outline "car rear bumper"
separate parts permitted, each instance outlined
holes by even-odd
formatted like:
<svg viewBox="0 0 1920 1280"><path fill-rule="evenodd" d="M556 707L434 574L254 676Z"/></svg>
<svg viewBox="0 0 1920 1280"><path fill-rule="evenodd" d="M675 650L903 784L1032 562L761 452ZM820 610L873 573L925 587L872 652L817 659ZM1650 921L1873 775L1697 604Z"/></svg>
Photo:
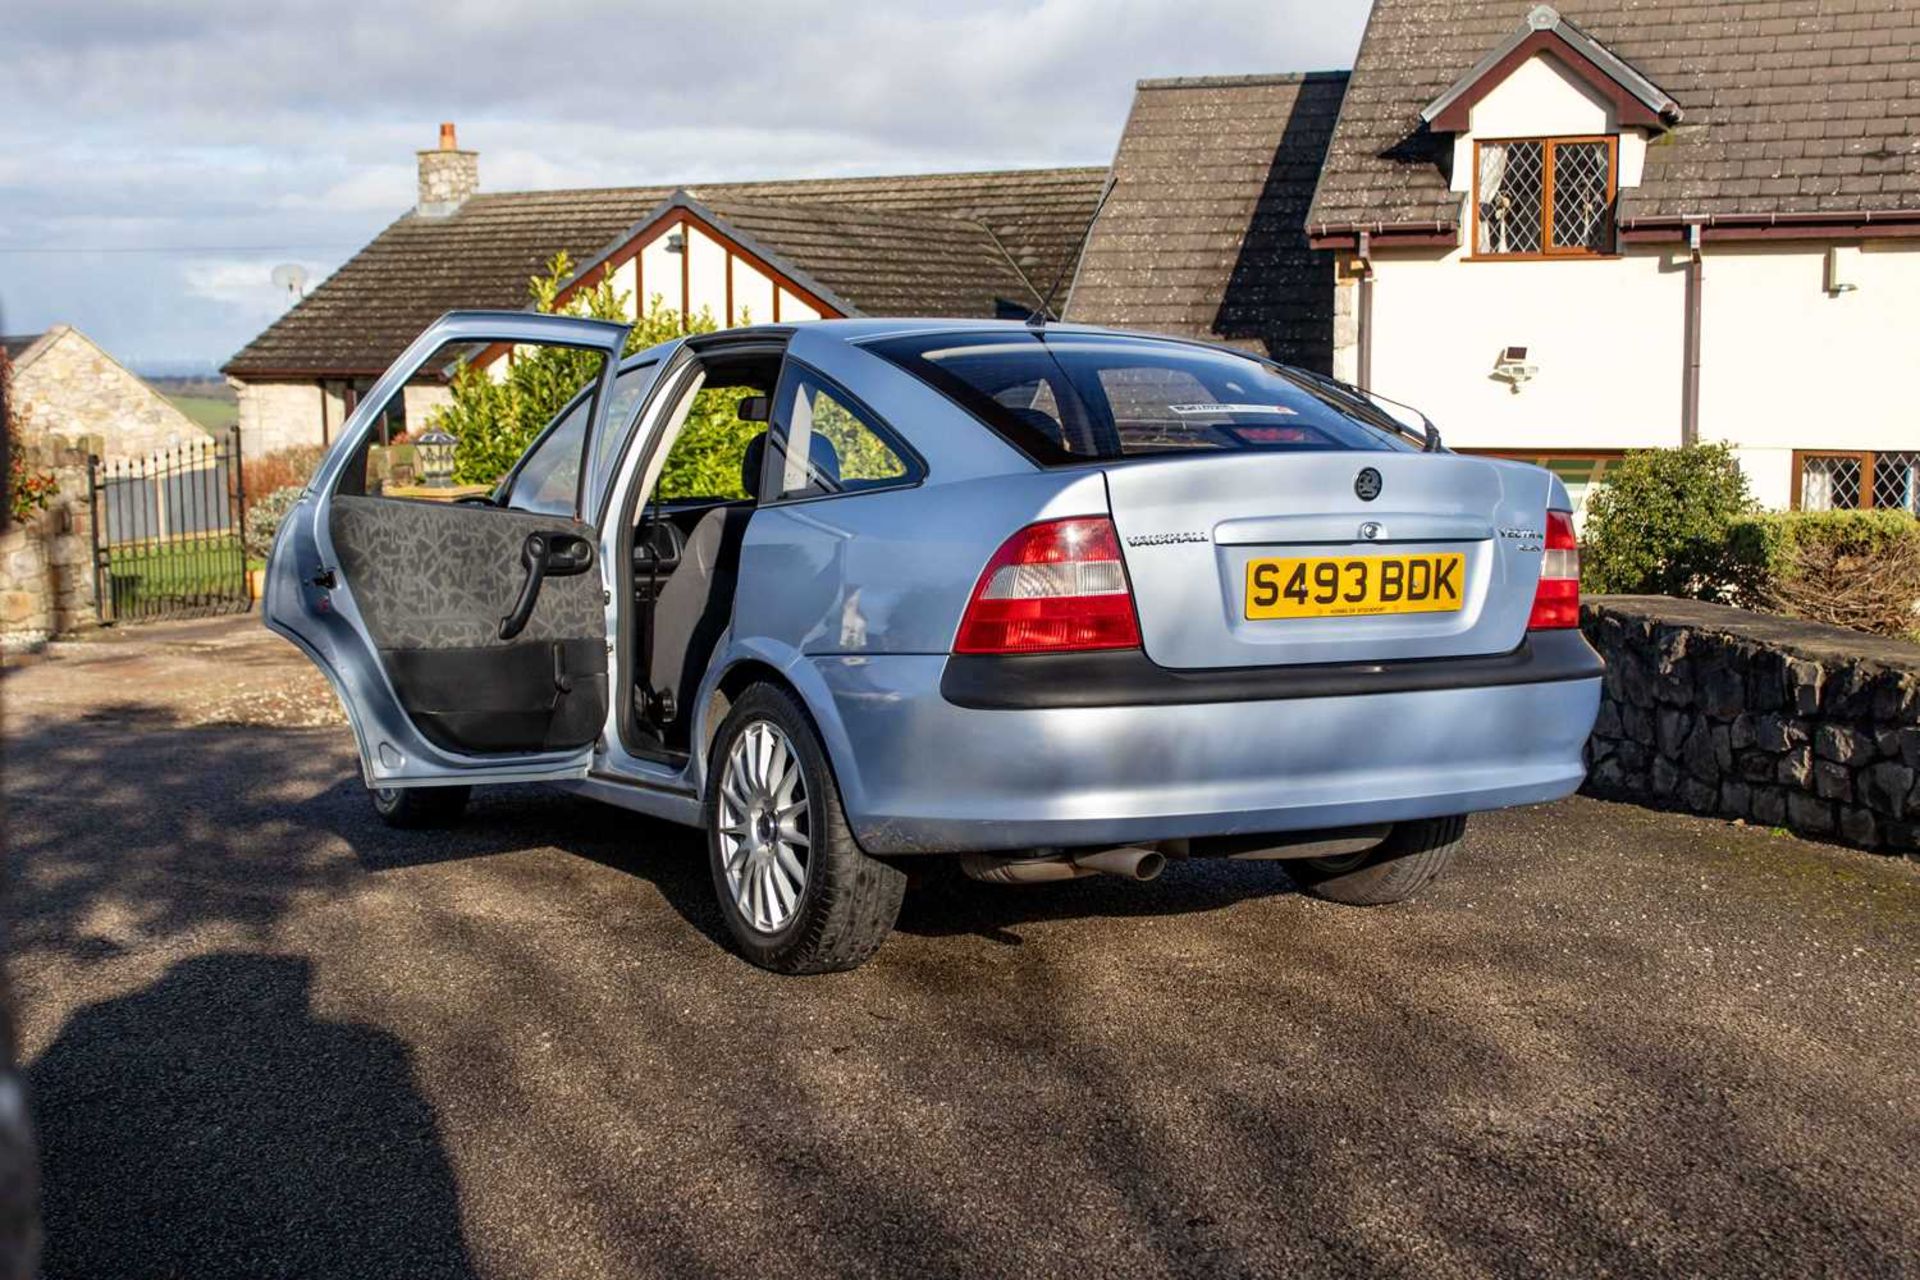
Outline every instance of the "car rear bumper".
<svg viewBox="0 0 1920 1280"><path fill-rule="evenodd" d="M1312 696L1272 694L1236 700L987 708L957 705L941 693L949 660L942 656L825 656L812 660L833 701L835 724L827 727L849 821L865 849L886 854L1086 845L1356 825L1471 812L1559 798L1577 790L1600 692L1600 662L1573 632L1566 633L1589 657L1558 678Z"/></svg>

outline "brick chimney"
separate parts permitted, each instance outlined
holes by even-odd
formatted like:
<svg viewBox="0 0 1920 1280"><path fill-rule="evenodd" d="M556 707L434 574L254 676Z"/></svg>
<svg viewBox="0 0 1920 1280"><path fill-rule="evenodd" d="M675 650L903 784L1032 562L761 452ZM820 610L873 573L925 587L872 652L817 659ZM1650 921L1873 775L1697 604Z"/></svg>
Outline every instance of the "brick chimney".
<svg viewBox="0 0 1920 1280"><path fill-rule="evenodd" d="M466 199L476 193L478 188L477 152L458 149L454 123L441 123L438 149L418 151L418 195L416 214L422 217L444 217L456 212Z"/></svg>

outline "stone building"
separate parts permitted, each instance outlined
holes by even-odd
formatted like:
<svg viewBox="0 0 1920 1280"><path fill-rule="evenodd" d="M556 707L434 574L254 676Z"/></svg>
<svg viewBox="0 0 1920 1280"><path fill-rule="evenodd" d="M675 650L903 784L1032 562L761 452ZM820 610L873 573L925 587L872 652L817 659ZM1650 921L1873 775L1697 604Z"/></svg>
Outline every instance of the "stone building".
<svg viewBox="0 0 1920 1280"><path fill-rule="evenodd" d="M0 648L21 649L93 621L96 614L89 454L110 462L144 458L156 452L210 441L206 432L77 329L58 324L40 335L0 338L0 347L11 366L10 401L22 434L19 442L31 470L51 472L58 486L50 506L0 534Z"/></svg>
<svg viewBox="0 0 1920 1280"><path fill-rule="evenodd" d="M207 442L209 435L151 387L77 329L61 323L38 335L0 338L0 345L12 363L12 396L23 434L28 437L98 438L103 458L137 458L184 444Z"/></svg>

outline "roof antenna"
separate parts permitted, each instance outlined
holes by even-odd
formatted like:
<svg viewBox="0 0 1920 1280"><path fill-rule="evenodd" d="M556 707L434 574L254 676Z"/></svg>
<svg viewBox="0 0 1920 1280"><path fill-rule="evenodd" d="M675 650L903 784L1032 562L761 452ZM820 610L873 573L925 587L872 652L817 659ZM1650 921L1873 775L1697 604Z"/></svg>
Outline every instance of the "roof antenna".
<svg viewBox="0 0 1920 1280"><path fill-rule="evenodd" d="M1052 311L1053 300L1070 270L1076 267L1089 239L1093 228L1116 184L1115 179L1110 171L1095 207L1074 247L1073 251L1063 262L1054 282L1041 302L1041 307L1029 315L1026 324L1036 330L1043 330Z"/></svg>

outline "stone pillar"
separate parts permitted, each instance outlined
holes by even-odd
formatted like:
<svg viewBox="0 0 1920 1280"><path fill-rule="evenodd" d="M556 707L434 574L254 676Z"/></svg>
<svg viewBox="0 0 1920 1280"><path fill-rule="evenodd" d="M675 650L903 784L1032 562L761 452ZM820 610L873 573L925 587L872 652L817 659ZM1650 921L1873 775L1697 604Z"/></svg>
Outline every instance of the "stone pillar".
<svg viewBox="0 0 1920 1280"><path fill-rule="evenodd" d="M1335 268L1332 377L1356 385L1359 377L1359 322L1358 283L1361 265L1354 254L1343 252L1336 255Z"/></svg>
<svg viewBox="0 0 1920 1280"><path fill-rule="evenodd" d="M43 437L25 443L30 468L51 471L59 487L50 507L23 520L0 537L0 648L32 650L53 636L91 626L96 620L92 534L92 494L85 461L89 450L100 448L103 442L96 436L75 442L59 437Z"/></svg>

